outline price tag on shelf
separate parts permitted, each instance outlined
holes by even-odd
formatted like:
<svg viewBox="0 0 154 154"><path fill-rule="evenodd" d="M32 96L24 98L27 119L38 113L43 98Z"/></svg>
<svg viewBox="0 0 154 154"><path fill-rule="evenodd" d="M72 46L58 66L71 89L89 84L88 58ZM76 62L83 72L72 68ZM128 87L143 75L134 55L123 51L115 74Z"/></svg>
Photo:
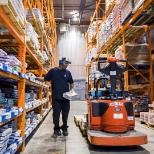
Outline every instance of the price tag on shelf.
<svg viewBox="0 0 154 154"><path fill-rule="evenodd" d="M6 115L6 119L10 119L11 118L11 114L12 113L8 112L4 114Z"/></svg>
<svg viewBox="0 0 154 154"><path fill-rule="evenodd" d="M4 64L0 63L0 69L3 69L3 65Z"/></svg>
<svg viewBox="0 0 154 154"><path fill-rule="evenodd" d="M0 122L2 122L2 116L0 114Z"/></svg>
<svg viewBox="0 0 154 154"><path fill-rule="evenodd" d="M19 75L17 74L19 73L15 70L13 70L13 74Z"/></svg>

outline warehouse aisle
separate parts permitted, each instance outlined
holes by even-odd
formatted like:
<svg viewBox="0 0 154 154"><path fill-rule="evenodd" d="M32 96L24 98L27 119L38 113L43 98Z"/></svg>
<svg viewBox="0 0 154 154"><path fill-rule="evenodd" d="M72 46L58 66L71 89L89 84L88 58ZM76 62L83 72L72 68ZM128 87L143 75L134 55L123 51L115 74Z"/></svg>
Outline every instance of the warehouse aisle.
<svg viewBox="0 0 154 154"><path fill-rule="evenodd" d="M136 130L146 133L148 136L149 143L146 145L131 147L104 147L92 146L88 144L86 138L83 138L80 132L78 127L75 125L73 116L76 115L86 113L86 103L84 102L71 102L71 109L69 117L69 136L65 138L65 137L62 136L56 139L51 138L53 131L52 126L53 128L52 121L52 110L49 114L43 123L36 132L32 138L28 143L25 150L22 154L74 154L109 154L107 153L114 154L120 154L118 153L125 154L154 154L154 130L150 129L139 123L139 119L137 117L136 124Z"/></svg>
<svg viewBox="0 0 154 154"><path fill-rule="evenodd" d="M31 139L26 146L25 151L21 153L24 154L90 154L84 139L81 134L77 126L75 125L73 116L76 114L82 114L86 112L86 108L85 103L81 102L71 102L71 109L68 122L69 128L68 127L69 135L68 137L64 137L62 136L55 139L51 137L53 133L52 116L52 110L46 118L42 125L40 126L34 135Z"/></svg>

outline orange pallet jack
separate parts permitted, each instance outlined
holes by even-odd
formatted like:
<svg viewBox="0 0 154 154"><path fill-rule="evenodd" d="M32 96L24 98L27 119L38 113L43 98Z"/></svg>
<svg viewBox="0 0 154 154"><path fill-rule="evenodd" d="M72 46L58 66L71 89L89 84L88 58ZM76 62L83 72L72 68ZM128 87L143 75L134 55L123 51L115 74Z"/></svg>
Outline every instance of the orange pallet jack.
<svg viewBox="0 0 154 154"><path fill-rule="evenodd" d="M108 79L106 78L99 78L96 83L96 89L94 93L94 95L91 91L89 94L88 105L88 130L87 132L89 142L94 145L107 146L129 146L145 144L147 143L147 135L143 133L138 132L134 130L135 124L135 119L133 106L133 102L129 99L127 99L128 93L127 91L124 91L123 79L116 77L128 70L128 61L126 60L117 60L116 58L112 57L107 60L100 60L98 63L98 70L102 73L107 74L110 78L110 85L109 89L104 83L105 90L99 90L98 85L100 81L105 81ZM119 80L120 82L121 90L117 91L116 88L116 81ZM121 65L120 65L116 62L122 62L126 64L125 66ZM101 68L102 63L107 63L107 66Z"/></svg>

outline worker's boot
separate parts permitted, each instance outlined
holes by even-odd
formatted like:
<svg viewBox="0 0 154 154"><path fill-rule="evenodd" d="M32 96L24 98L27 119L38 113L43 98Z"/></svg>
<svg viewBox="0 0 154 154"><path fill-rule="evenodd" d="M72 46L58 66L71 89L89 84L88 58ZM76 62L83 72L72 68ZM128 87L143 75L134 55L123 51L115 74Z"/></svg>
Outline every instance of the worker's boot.
<svg viewBox="0 0 154 154"><path fill-rule="evenodd" d="M54 131L54 133L52 137L57 138L59 136L61 136L61 131Z"/></svg>
<svg viewBox="0 0 154 154"><path fill-rule="evenodd" d="M67 129L63 129L63 136L68 136L68 132Z"/></svg>

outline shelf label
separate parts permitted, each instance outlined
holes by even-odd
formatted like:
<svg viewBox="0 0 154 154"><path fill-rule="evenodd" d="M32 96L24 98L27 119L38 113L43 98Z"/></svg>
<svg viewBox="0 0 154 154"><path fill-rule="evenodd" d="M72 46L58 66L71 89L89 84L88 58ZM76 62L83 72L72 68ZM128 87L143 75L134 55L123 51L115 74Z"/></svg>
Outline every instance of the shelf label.
<svg viewBox="0 0 154 154"><path fill-rule="evenodd" d="M128 120L134 120L134 117L132 116L128 116Z"/></svg>
<svg viewBox="0 0 154 154"><path fill-rule="evenodd" d="M4 114L6 115L6 119L10 119L11 117L11 113L9 112Z"/></svg>
<svg viewBox="0 0 154 154"><path fill-rule="evenodd" d="M116 75L116 71L110 71L110 75Z"/></svg>
<svg viewBox="0 0 154 154"><path fill-rule="evenodd" d="M114 117L112 118L117 119L123 119L123 114L113 114Z"/></svg>
<svg viewBox="0 0 154 154"><path fill-rule="evenodd" d="M4 64L0 63L0 69L3 69L3 65Z"/></svg>

